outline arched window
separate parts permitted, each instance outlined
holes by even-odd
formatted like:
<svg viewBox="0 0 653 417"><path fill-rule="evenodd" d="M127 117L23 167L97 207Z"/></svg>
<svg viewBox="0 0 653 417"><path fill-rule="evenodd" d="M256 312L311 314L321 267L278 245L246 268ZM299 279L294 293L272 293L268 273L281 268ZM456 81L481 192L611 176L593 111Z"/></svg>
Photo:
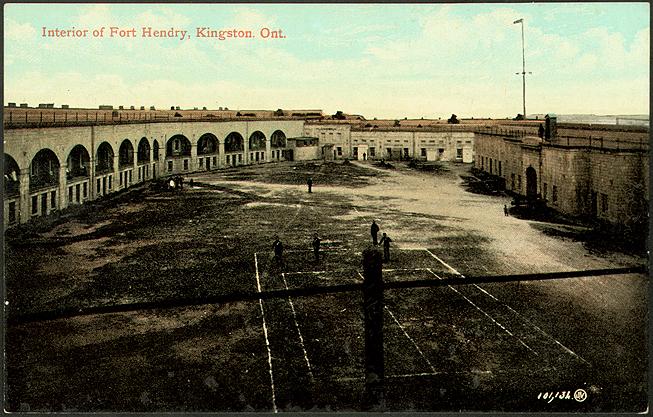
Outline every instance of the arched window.
<svg viewBox="0 0 653 417"><path fill-rule="evenodd" d="M244 141L243 136L236 132L231 132L225 139L225 152L238 152L244 150Z"/></svg>
<svg viewBox="0 0 653 417"><path fill-rule="evenodd" d="M33 157L30 167L30 190L48 187L55 186L59 183L59 171L60 163L55 153L49 149L42 149Z"/></svg>

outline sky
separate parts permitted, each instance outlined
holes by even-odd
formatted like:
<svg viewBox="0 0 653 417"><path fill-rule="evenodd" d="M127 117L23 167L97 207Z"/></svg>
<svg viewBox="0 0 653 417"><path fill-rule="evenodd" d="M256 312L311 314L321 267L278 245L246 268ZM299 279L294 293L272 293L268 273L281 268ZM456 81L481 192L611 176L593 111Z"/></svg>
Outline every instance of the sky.
<svg viewBox="0 0 653 417"><path fill-rule="evenodd" d="M312 4L4 4L4 102L53 104L96 108L101 104L189 108L270 109L320 109L330 115L339 110L372 118L445 118L454 113L461 117L513 117L522 111L522 49L521 24L512 24L521 17L524 23L526 75L526 112L568 114L649 114L650 15L648 2L634 3ZM254 38L198 38L197 28L250 31ZM43 28L88 30L86 37L43 37ZM142 29L188 31L184 39L143 37ZM110 36L110 27L135 31L135 37ZM278 38L264 37L266 28L284 36Z"/></svg>

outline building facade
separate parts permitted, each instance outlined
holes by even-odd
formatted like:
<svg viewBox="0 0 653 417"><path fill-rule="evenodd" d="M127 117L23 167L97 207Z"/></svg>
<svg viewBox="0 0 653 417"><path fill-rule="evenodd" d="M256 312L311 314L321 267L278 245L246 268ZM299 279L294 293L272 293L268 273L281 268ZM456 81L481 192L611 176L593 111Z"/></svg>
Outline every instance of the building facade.
<svg viewBox="0 0 653 417"><path fill-rule="evenodd" d="M523 136L507 133L477 132L475 141L476 151L475 167L503 180L506 189L518 195L543 199L548 206L568 215L615 224L638 224L646 221L648 208L649 192L648 132L644 129L620 130L616 128L596 130L588 125L580 134L577 127L573 135L561 124L558 131L564 133L548 141L535 136Z"/></svg>
<svg viewBox="0 0 653 417"><path fill-rule="evenodd" d="M304 130L305 135L319 138L320 144L330 148L331 155L324 155L327 159L388 160L402 160L415 159L433 161L454 161L472 163L474 156L474 130L468 126L445 126L427 129L412 127L390 128L386 127L380 128L364 128L341 123L306 123Z"/></svg>
<svg viewBox="0 0 653 417"><path fill-rule="evenodd" d="M4 226L27 222L34 217L43 216L75 204L80 204L160 176L283 160L288 146L287 138L302 136L304 122L300 120L269 121L189 122L138 123L110 125L4 129Z"/></svg>

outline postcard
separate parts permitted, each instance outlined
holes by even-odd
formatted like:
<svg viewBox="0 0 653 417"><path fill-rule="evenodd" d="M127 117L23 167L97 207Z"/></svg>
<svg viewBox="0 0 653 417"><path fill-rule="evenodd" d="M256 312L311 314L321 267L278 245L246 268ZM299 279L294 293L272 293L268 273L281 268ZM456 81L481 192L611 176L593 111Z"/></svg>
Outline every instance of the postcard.
<svg viewBox="0 0 653 417"><path fill-rule="evenodd" d="M435 412L642 413L649 408L648 303L650 4L642 2L596 3L541 3L288 4L284 3L7 3L4 8L4 185L3 212L5 355L4 410L18 413L126 413Z"/></svg>

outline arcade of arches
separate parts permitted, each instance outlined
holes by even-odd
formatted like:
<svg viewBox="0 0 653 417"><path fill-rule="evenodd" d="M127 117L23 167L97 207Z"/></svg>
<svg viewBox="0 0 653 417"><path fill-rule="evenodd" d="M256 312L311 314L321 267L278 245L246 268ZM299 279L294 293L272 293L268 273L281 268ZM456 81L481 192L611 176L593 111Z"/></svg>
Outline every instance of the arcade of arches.
<svg viewBox="0 0 653 417"><path fill-rule="evenodd" d="M144 137L125 138L117 142L98 141L94 150L78 142L63 154L57 154L55 147L39 149L23 168L9 151L4 156L4 205L5 215L4 226L27 222L33 217L44 216L74 204L79 204L160 176L211 170L231 166L283 160L286 143L284 131L277 130L268 138L263 132L256 130L246 140L241 133L234 131L221 138L210 132L202 133L194 142L182 134L174 134L161 144L157 139ZM165 146L165 152L161 152L161 145Z"/></svg>

